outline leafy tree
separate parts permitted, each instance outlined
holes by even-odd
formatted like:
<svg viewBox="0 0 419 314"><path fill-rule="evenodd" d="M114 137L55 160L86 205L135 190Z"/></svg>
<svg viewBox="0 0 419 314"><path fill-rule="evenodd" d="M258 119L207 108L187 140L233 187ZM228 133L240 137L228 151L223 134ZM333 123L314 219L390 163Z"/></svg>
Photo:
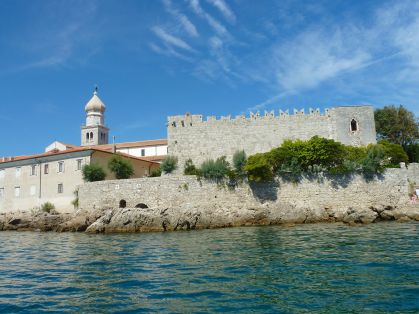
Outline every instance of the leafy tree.
<svg viewBox="0 0 419 314"><path fill-rule="evenodd" d="M233 156L233 166L235 171L237 175L242 176L245 174L244 168L246 164L247 158L246 154L243 149L240 151L236 151Z"/></svg>
<svg viewBox="0 0 419 314"><path fill-rule="evenodd" d="M377 134L379 138L387 140L392 143L401 145L405 150L409 143L410 144L417 142L419 137L419 126L418 121L415 117L414 114L401 105L398 107L391 105L380 109L376 109L374 113Z"/></svg>
<svg viewBox="0 0 419 314"><path fill-rule="evenodd" d="M383 164L387 167L399 167L400 163L403 162L407 163L409 159L408 156L401 146L397 144L393 144L385 140L381 140L383 141L379 141L379 145L383 148L384 152L384 156L386 160L387 161Z"/></svg>
<svg viewBox="0 0 419 314"><path fill-rule="evenodd" d="M184 175L199 175L199 171L193 163L191 159L189 159L185 162L184 169Z"/></svg>
<svg viewBox="0 0 419 314"><path fill-rule="evenodd" d="M170 173L177 169L178 160L177 157L168 155L164 160L163 160L160 166L161 169L163 173Z"/></svg>
<svg viewBox="0 0 419 314"><path fill-rule="evenodd" d="M273 179L272 165L269 161L268 154L264 153L257 153L259 154L252 155L248 158L244 169L248 174L249 181L261 182L262 181L268 181Z"/></svg>
<svg viewBox="0 0 419 314"><path fill-rule="evenodd" d="M82 170L83 180L87 182L101 181L105 179L106 175L105 171L103 169L100 165L95 164L92 164L88 165L83 165Z"/></svg>
<svg viewBox="0 0 419 314"><path fill-rule="evenodd" d="M134 171L132 164L130 162L119 155L115 155L109 160L108 165L108 167L110 171L114 173L116 178L119 179L127 179L131 177L133 175Z"/></svg>
<svg viewBox="0 0 419 314"><path fill-rule="evenodd" d="M222 179L228 174L230 170L230 166L228 162L227 163L226 158L227 157L223 156L221 157L216 159L215 161L211 159L207 160L203 162L200 168L200 172L203 177L208 179L217 180L217 181Z"/></svg>
<svg viewBox="0 0 419 314"><path fill-rule="evenodd" d="M411 144L406 147L406 152L409 158L409 162L414 162L418 163L419 161L419 143L414 143L416 144Z"/></svg>

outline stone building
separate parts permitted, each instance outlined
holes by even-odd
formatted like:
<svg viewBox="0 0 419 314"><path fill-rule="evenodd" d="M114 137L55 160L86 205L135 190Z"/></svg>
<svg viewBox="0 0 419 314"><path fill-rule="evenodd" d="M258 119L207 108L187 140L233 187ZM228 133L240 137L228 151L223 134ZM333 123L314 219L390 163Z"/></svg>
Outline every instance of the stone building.
<svg viewBox="0 0 419 314"><path fill-rule="evenodd" d="M231 160L234 153L238 150L243 150L249 155L256 153L268 151L280 145L286 139L296 140L297 139L306 140L316 135L350 145L359 146L376 143L376 136L373 106L340 106L325 110L323 115L319 109L311 109L306 115L303 110L299 111L294 110L294 115L281 111L278 117L272 111L263 115L251 113L249 119L241 115L234 118L229 116L218 119L209 116L205 122L202 115L194 115L188 114L180 116L172 116L168 118L168 153L178 157L181 169L185 161L190 158L197 165L210 158L214 159L223 156Z"/></svg>
<svg viewBox="0 0 419 314"><path fill-rule="evenodd" d="M41 205L46 202L50 202L54 204L57 210L64 212L72 211L74 208L71 202L75 198L74 193L78 185L83 184L82 172L81 170L84 165L93 163L102 166L106 173L106 180L115 179L114 175L107 168L108 162L113 155L113 153L96 149L81 147L83 148L71 148L63 151L55 150L36 155L17 157L4 160L0 164L0 212L7 211L28 210ZM129 161L133 165L134 171L133 177L136 178L147 176L153 169L158 167L158 163L152 162L125 154L121 154L122 158Z"/></svg>

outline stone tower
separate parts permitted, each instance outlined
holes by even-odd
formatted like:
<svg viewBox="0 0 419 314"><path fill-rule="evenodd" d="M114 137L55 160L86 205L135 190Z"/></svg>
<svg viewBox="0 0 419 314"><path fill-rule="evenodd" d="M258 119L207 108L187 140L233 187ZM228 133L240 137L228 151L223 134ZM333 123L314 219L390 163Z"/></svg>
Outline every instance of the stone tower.
<svg viewBox="0 0 419 314"><path fill-rule="evenodd" d="M97 87L96 87L93 94L92 98L88 102L85 107L86 117L86 124L81 127L81 146L91 146L95 145L108 144L108 139L109 129L105 125L104 113L106 108L104 104L98 96Z"/></svg>

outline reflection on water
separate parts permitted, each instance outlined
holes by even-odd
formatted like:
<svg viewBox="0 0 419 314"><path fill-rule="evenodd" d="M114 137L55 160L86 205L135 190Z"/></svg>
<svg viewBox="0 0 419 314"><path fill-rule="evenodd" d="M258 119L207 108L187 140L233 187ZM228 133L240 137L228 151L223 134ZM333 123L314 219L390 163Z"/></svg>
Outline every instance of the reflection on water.
<svg viewBox="0 0 419 314"><path fill-rule="evenodd" d="M418 223L382 223L364 226L352 227L336 224L234 228L185 232L104 235L0 232L0 313L57 311L80 312L229 312L272 312L294 313L298 312L353 313L419 312L419 254Z"/></svg>

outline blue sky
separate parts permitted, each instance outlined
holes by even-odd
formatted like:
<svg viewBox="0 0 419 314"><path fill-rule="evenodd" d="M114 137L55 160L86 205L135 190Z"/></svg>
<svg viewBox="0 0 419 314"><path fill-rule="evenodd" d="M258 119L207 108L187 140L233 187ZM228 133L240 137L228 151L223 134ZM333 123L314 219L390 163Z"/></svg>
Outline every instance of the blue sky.
<svg viewBox="0 0 419 314"><path fill-rule="evenodd" d="M189 112L206 115L234 115L257 111L317 107L323 108L338 105L369 104L379 107L389 104L403 104L419 116L419 1L306 1L200 0L46 1L1 0L0 5L0 130L2 135L0 157L36 153L55 140L76 144L80 144L80 126L85 120L83 108L91 96L95 84L99 85L99 95L107 106L106 121L119 142L161 138L166 138L166 116Z"/></svg>

